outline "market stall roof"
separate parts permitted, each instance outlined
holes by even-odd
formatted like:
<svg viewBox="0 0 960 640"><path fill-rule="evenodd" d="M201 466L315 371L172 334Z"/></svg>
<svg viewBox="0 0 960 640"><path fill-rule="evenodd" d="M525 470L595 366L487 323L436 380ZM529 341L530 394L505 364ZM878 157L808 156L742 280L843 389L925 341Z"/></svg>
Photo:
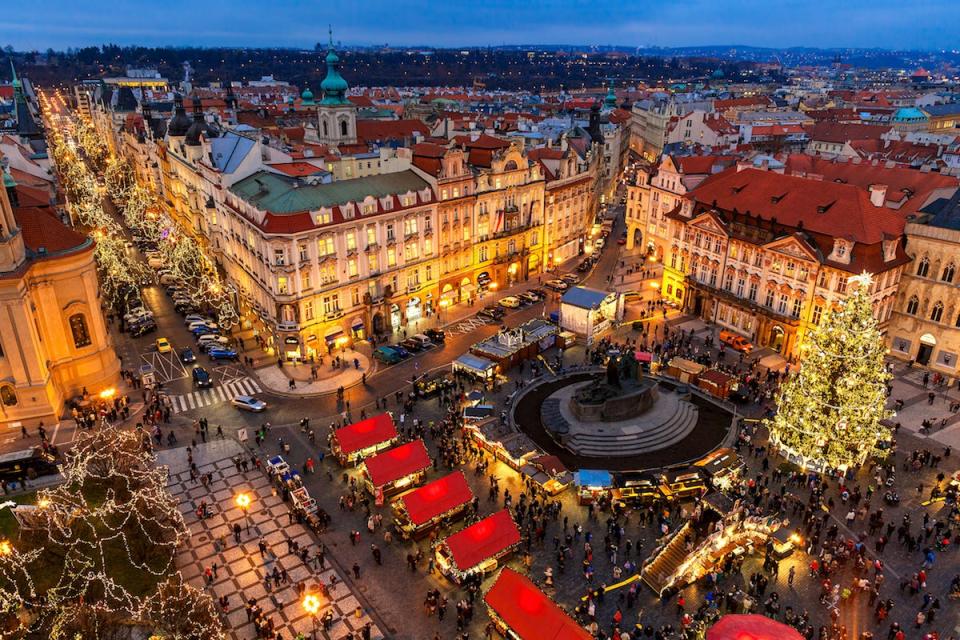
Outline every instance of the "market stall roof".
<svg viewBox="0 0 960 640"><path fill-rule="evenodd" d="M706 640L802 640L803 636L792 627L762 615L754 614L729 614L721 617L706 633Z"/></svg>
<svg viewBox="0 0 960 640"><path fill-rule="evenodd" d="M727 384L734 379L734 377L715 369L709 369L700 375L699 380L709 382L720 387Z"/></svg>
<svg viewBox="0 0 960 640"><path fill-rule="evenodd" d="M448 538L446 544L458 569L462 571L467 571L511 546L520 542L520 531L508 511L504 509L464 529Z"/></svg>
<svg viewBox="0 0 960 640"><path fill-rule="evenodd" d="M613 484L610 472L602 470L584 470L575 471L574 477L574 481L577 486L600 487L609 487Z"/></svg>
<svg viewBox="0 0 960 640"><path fill-rule="evenodd" d="M591 635L577 623L528 579L520 574L508 568L504 568L493 585L484 597L486 603L521 640L590 640Z"/></svg>
<svg viewBox="0 0 960 640"><path fill-rule="evenodd" d="M495 363L485 358L468 353L465 353L454 360L453 363L463 367L480 373L484 373L497 365Z"/></svg>
<svg viewBox="0 0 960 640"><path fill-rule="evenodd" d="M418 526L473 499L473 495L464 475L460 470L454 472L402 496L400 499L411 522Z"/></svg>
<svg viewBox="0 0 960 640"><path fill-rule="evenodd" d="M344 454L349 454L378 444L392 439L398 436L392 417L389 413L383 413L339 429L335 431L334 436Z"/></svg>
<svg viewBox="0 0 960 640"><path fill-rule="evenodd" d="M364 463L368 475L374 487L381 487L431 466L431 460L425 445L423 441L419 439L386 451L367 459Z"/></svg>
<svg viewBox="0 0 960 640"><path fill-rule="evenodd" d="M669 361L669 366L674 367L686 373L695 374L700 374L706 367L703 365L691 360L679 357L674 357Z"/></svg>
<svg viewBox="0 0 960 640"><path fill-rule="evenodd" d="M610 293L584 287L573 287L562 296L561 301L562 303L585 309L598 309Z"/></svg>
<svg viewBox="0 0 960 640"><path fill-rule="evenodd" d="M531 461L535 464L533 465L540 467L543 471L552 475L560 475L567 472L567 469L560 459L556 456L552 455L541 455Z"/></svg>

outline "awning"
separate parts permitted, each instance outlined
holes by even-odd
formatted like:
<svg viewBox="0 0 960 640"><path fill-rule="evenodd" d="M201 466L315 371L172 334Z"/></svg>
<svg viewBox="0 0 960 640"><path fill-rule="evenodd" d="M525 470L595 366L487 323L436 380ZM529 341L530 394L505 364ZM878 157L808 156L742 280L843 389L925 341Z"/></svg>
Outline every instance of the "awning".
<svg viewBox="0 0 960 640"><path fill-rule="evenodd" d="M325 342L334 342L337 338L343 334L342 328L336 327L327 331L325 335Z"/></svg>
<svg viewBox="0 0 960 640"><path fill-rule="evenodd" d="M351 324L351 328L354 330L360 329L364 327L364 322L362 316L357 316L352 320Z"/></svg>
<svg viewBox="0 0 960 640"><path fill-rule="evenodd" d="M605 488L613 486L612 476L609 471L599 470L580 470L574 473L574 483L580 487L586 487Z"/></svg>
<svg viewBox="0 0 960 640"><path fill-rule="evenodd" d="M578 624L527 578L509 568L503 568L494 584L484 596L485 603L509 628L520 640L591 640L592 636Z"/></svg>
<svg viewBox="0 0 960 640"><path fill-rule="evenodd" d="M641 362L652 362L653 354L649 352L641 351L635 351L635 357L636 361Z"/></svg>
<svg viewBox="0 0 960 640"><path fill-rule="evenodd" d="M440 298L442 299L446 299L455 298L458 296L458 292L455 290L450 290L441 294Z"/></svg>
<svg viewBox="0 0 960 640"><path fill-rule="evenodd" d="M399 446L381 453L368 459L364 463L365 468L372 485L376 487L381 487L412 474L429 468L432 462L423 441L418 440Z"/></svg>
<svg viewBox="0 0 960 640"><path fill-rule="evenodd" d="M392 417L389 413L383 413L336 430L333 435L344 454L350 454L393 439L398 437Z"/></svg>
<svg viewBox="0 0 960 640"><path fill-rule="evenodd" d="M803 636L794 628L762 615L752 614L729 614L721 617L719 621L706 631L706 640L802 640Z"/></svg>
<svg viewBox="0 0 960 640"><path fill-rule="evenodd" d="M460 356L453 361L453 365L462 368L467 369L484 375L497 365L488 359L473 355L468 353Z"/></svg>
<svg viewBox="0 0 960 640"><path fill-rule="evenodd" d="M468 294L472 293L476 290L476 286L473 284L464 284L460 286L461 294Z"/></svg>
<svg viewBox="0 0 960 640"><path fill-rule="evenodd" d="M473 500L473 494L462 471L453 472L399 498L412 525L418 526L426 523L435 517L450 511Z"/></svg>
<svg viewBox="0 0 960 640"><path fill-rule="evenodd" d="M500 553L511 546L520 543L521 537L519 529L508 511L504 509L464 529L448 538L445 543L450 551L455 566L461 571L467 571Z"/></svg>

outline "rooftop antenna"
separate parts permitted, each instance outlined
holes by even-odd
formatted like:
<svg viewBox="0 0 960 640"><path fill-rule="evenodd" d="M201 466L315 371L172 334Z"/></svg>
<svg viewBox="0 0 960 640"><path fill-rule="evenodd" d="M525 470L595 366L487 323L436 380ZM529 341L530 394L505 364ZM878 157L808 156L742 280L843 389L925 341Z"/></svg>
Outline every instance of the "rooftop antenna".
<svg viewBox="0 0 960 640"><path fill-rule="evenodd" d="M329 47L332 51L333 47L332 32L332 25L328 23L329 43Z"/></svg>

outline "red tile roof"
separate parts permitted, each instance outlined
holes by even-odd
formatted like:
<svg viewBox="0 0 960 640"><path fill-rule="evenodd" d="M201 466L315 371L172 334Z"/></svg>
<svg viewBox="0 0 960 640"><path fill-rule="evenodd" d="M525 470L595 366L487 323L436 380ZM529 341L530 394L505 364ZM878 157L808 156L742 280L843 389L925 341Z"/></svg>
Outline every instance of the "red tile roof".
<svg viewBox="0 0 960 640"><path fill-rule="evenodd" d="M375 103L367 96L348 96L348 100L357 107L364 108L374 107Z"/></svg>
<svg viewBox="0 0 960 640"><path fill-rule="evenodd" d="M755 97L748 97L714 100L714 109L717 111L722 111L727 109L743 107L750 107L771 106L773 103L767 96L757 96Z"/></svg>
<svg viewBox="0 0 960 640"><path fill-rule="evenodd" d="M42 249L47 254L63 253L83 248L87 246L92 247L93 243L85 236L67 227L53 214L53 210L49 208L29 207L16 207L14 211L14 215L20 228L25 246L34 253L40 253Z"/></svg>
<svg viewBox="0 0 960 640"><path fill-rule="evenodd" d="M903 216L885 207L875 207L866 192L857 186L790 176L764 170L732 168L704 180L692 193L694 200L703 205L728 211L736 210L768 221L774 219L781 225L870 244L878 243L886 237L902 236L905 221Z"/></svg>
<svg viewBox="0 0 960 640"><path fill-rule="evenodd" d="M698 175L711 174L716 166L728 167L733 164L737 159L733 156L706 155L702 156L671 156L671 158L679 170L686 175Z"/></svg>
<svg viewBox="0 0 960 640"><path fill-rule="evenodd" d="M857 140L879 139L881 135L889 131L892 127L886 126L863 124L851 124L828 121L823 121L807 128L810 139L816 141L839 143L844 143Z"/></svg>
<svg viewBox="0 0 960 640"><path fill-rule="evenodd" d="M404 120L357 120L357 135L359 139L369 143L387 141L403 141L414 138L418 134L425 137L430 133L426 124L416 119L408 119Z"/></svg>
<svg viewBox="0 0 960 640"><path fill-rule="evenodd" d="M318 174L327 173L326 170L308 162L290 162L286 163L279 163L266 165L271 169L276 170L290 176L299 177L310 176Z"/></svg>

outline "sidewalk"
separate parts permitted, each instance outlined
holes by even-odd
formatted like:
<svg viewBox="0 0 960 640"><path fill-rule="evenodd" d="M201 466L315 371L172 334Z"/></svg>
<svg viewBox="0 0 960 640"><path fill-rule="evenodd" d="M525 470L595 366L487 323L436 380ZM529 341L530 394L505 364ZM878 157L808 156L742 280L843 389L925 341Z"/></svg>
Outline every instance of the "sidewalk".
<svg viewBox="0 0 960 640"><path fill-rule="evenodd" d="M213 598L228 596L228 610L224 615L228 637L239 640L253 637L255 630L243 606L251 598L286 637L293 637L299 632L310 638L316 623L304 609L297 592L297 585L302 582L308 594L319 594L319 583L330 584L333 576L337 585L329 588L330 598L321 597L320 617L329 609L335 618L327 638L352 637L369 623L372 639L384 637L342 573L334 567L329 552L325 569L321 570L313 562L304 563L287 542L293 539L313 557L318 541L301 525L293 522L288 509L264 473L252 467L247 471L240 471L231 460L233 456L247 457L242 447L233 440L215 440L195 447L194 459L200 474L212 474L210 488L191 480L184 447L157 453L158 464L168 465L170 472L168 488L175 498L190 530L191 540L177 552L176 563L185 580L197 588L207 590ZM286 570L291 580L268 588L264 577L275 568ZM244 514L234 503L234 496L244 491L253 495L249 515ZM199 519L195 511L201 500L206 500L210 514L206 519ZM240 542L235 543L231 530L234 522L242 527ZM214 571L213 580L206 580L203 571L209 567ZM214 542L222 536L226 546L218 551ZM261 540L269 550L265 556L258 548Z"/></svg>
<svg viewBox="0 0 960 640"><path fill-rule="evenodd" d="M275 393L294 396L307 396L331 393L342 387L346 389L362 382L364 374L369 378L375 370L375 362L359 349L350 349L339 354L344 363L340 368L334 368L329 356L324 357L323 364L295 363L285 363L281 368L274 363L254 370L254 374L264 387ZM317 378L313 380L311 368L316 368ZM354 358L359 362L359 368L354 366ZM292 379L295 383L295 387L289 387Z"/></svg>

